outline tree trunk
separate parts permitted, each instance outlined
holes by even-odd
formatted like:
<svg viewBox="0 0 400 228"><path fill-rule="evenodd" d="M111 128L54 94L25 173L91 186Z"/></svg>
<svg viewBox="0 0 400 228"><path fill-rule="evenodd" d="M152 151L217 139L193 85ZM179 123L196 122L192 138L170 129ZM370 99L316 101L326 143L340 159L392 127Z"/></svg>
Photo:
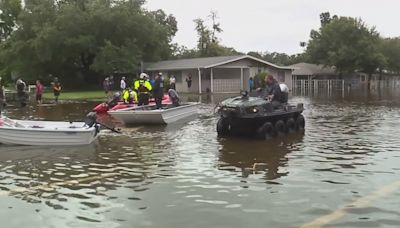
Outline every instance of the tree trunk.
<svg viewBox="0 0 400 228"><path fill-rule="evenodd" d="M92 71L89 67L93 64L95 56L96 55L92 54L81 53L80 57L81 63L82 69L81 67L81 72L83 75L85 82L89 84L96 83L97 83L97 76L96 72Z"/></svg>

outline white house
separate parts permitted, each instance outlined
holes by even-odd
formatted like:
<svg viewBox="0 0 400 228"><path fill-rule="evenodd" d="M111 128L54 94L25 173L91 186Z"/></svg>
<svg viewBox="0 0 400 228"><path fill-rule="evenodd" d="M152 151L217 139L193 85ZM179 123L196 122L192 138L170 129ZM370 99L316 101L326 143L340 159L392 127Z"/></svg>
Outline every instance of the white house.
<svg viewBox="0 0 400 228"><path fill-rule="evenodd" d="M195 92L202 93L208 91L214 93L236 93L242 89L249 90L248 82L250 77L254 77L257 73L265 71L274 76L280 82L284 82L290 88L292 88L292 67L279 66L257 58L247 55L240 55L238 56L227 56L170 60L144 64L144 71L148 72L151 76L161 72L166 76L173 75L176 77L176 88L178 92ZM187 85L186 80L190 75L192 79L192 85L190 90Z"/></svg>

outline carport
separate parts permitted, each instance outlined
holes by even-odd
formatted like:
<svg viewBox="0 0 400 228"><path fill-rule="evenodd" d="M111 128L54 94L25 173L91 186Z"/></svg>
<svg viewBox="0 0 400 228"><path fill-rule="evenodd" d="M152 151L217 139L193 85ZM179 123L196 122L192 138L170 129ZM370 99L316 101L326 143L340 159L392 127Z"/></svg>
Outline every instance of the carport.
<svg viewBox="0 0 400 228"><path fill-rule="evenodd" d="M219 93L235 93L243 89L249 89L248 81L250 77L254 77L257 73L265 71L286 83L291 89L291 68L279 66L248 55L241 55L237 56L227 56L171 60L145 64L144 69L150 76L154 76L159 72L168 77L172 75L176 76L176 88L178 92L193 92L202 93L206 92ZM192 77L192 86L189 88L186 83L186 79Z"/></svg>

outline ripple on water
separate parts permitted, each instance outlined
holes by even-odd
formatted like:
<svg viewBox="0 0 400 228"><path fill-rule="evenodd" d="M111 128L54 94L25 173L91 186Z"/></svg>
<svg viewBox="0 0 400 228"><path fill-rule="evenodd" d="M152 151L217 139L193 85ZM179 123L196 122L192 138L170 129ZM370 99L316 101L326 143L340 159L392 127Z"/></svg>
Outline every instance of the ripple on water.
<svg viewBox="0 0 400 228"><path fill-rule="evenodd" d="M258 227L267 224L276 227L297 227L301 224L332 212L397 179L400 170L398 166L400 144L395 136L399 134L398 130L400 105L396 104L390 110L383 105L374 103L322 100L307 98L295 98L291 101L305 102L306 129L304 133L291 135L266 141L232 138L222 139L217 137L215 130L217 118L211 115L212 105L203 105L202 110L205 114L195 120L179 126L132 128L124 136L108 133L102 135L97 142L89 147L81 148L29 149L24 149L24 155L18 154L14 148L12 159L6 158L0 162L0 195L18 199L29 204L42 205L39 212L55 220L49 220L49 226L62 223L78 227L92 225L102 227L130 226L133 221L139 227L149 226L158 227L177 227L191 220L200 227L223 226L227 222ZM399 224L399 206L393 202L375 203L369 207L346 209L347 217L333 224L344 227L359 226L381 226ZM23 213L29 214L25 204L15 203L14 207ZM166 216L166 207L169 213L178 216Z"/></svg>

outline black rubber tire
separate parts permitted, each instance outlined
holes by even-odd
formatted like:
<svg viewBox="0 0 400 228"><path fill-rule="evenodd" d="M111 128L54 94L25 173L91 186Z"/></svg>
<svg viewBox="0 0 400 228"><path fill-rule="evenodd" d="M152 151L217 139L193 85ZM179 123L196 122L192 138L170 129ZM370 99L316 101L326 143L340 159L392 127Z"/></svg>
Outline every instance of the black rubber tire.
<svg viewBox="0 0 400 228"><path fill-rule="evenodd" d="M258 139L267 139L271 138L274 134L274 128L271 122L265 122L257 131L256 135Z"/></svg>
<svg viewBox="0 0 400 228"><path fill-rule="evenodd" d="M301 131L304 130L305 126L305 121L304 116L300 114L297 118L296 121L296 125L297 129Z"/></svg>
<svg viewBox="0 0 400 228"><path fill-rule="evenodd" d="M277 134L278 135L284 135L286 132L286 126L283 120L278 120L275 124L275 131Z"/></svg>
<svg viewBox="0 0 400 228"><path fill-rule="evenodd" d="M286 125L287 129L289 133L295 132L296 130L296 123L294 119L293 118L289 118L288 120L287 118Z"/></svg>
<svg viewBox="0 0 400 228"><path fill-rule="evenodd" d="M230 126L229 119L225 118L222 118L222 117L218 120L217 125L217 132L218 136L228 136L230 133Z"/></svg>

